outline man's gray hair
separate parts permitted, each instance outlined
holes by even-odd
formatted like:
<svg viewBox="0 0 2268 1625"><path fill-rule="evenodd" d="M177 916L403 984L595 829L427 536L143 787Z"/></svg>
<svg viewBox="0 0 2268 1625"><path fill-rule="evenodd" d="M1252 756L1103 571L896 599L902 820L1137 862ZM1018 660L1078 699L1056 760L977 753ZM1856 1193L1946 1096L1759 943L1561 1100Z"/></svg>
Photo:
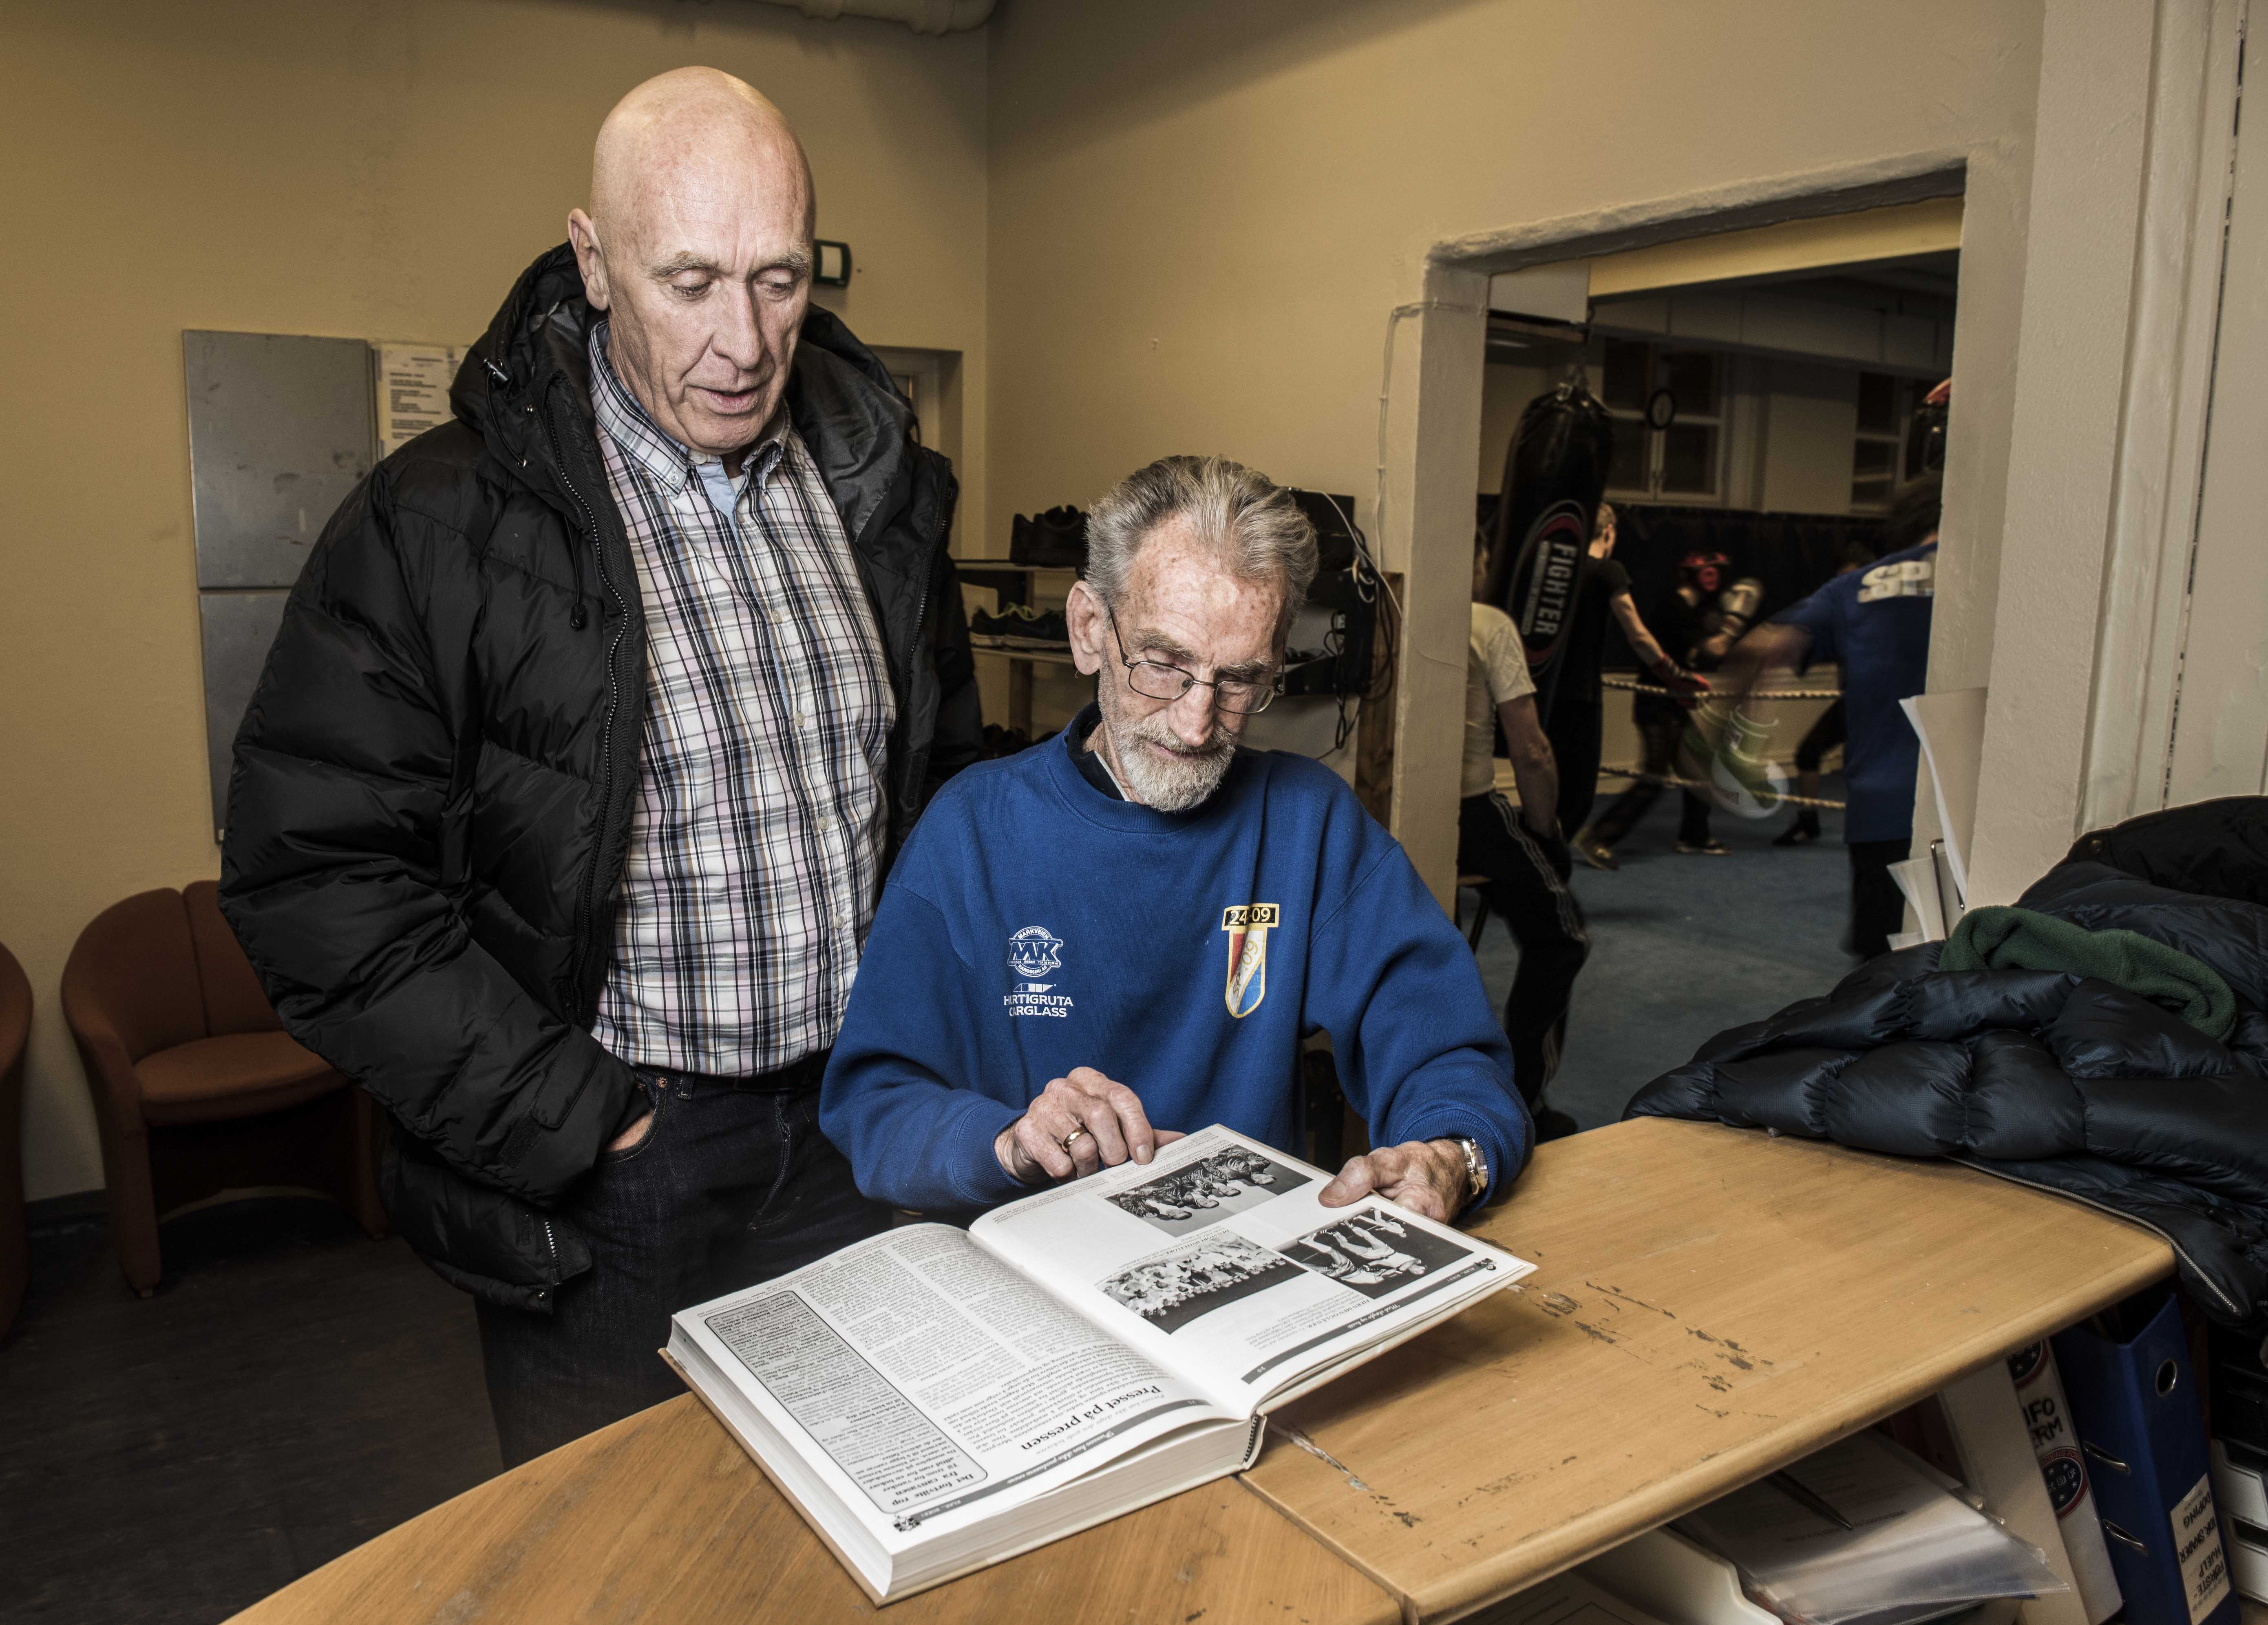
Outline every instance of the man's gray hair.
<svg viewBox="0 0 2268 1625"><path fill-rule="evenodd" d="M1287 491L1251 469L1218 456L1178 455L1163 458L1131 474L1093 504L1086 525L1087 558L1083 577L1109 607L1122 604L1136 555L1149 533L1167 520L1184 516L1231 575L1248 581L1280 580L1285 594L1278 636L1297 613L1319 566L1314 529Z"/></svg>

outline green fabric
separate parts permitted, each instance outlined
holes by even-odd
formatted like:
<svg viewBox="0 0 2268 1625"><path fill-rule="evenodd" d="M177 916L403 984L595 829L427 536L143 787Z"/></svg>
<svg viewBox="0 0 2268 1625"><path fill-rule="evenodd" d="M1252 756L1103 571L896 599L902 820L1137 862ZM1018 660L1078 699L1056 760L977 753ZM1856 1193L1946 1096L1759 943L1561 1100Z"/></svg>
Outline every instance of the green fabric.
<svg viewBox="0 0 2268 1625"><path fill-rule="evenodd" d="M1969 911L1947 940L1937 964L1940 970L2018 969L2069 972L2105 980L2161 1005L2215 1040L2225 1039L2235 1022L2235 1001L2229 987L2215 970L2195 958L2129 930L2091 930L2036 911L1994 905Z"/></svg>

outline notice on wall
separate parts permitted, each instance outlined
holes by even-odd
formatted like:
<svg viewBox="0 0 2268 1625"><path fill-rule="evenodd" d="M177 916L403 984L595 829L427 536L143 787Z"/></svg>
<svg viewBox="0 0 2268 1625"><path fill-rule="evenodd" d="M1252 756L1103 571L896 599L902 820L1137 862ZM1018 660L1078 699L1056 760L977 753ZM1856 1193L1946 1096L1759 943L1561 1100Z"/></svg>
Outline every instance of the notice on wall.
<svg viewBox="0 0 2268 1625"><path fill-rule="evenodd" d="M465 353L463 348L440 344L381 342L372 346L375 360L375 389L379 456L388 455L420 434L450 420L449 388Z"/></svg>

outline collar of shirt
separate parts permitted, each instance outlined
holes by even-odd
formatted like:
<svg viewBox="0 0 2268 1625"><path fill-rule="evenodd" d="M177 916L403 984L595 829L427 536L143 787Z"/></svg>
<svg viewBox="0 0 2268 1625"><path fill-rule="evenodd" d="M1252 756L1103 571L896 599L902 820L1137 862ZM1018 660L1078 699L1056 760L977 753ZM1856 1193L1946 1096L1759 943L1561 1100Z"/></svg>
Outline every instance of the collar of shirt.
<svg viewBox="0 0 2268 1625"><path fill-rule="evenodd" d="M1090 702L1064 731L1068 748L1079 775L1093 787L1112 800L1126 799L1106 758L1098 751L1086 749L1087 740L1101 722L1099 705Z"/></svg>
<svg viewBox="0 0 2268 1625"><path fill-rule="evenodd" d="M730 518L754 480L759 487L787 451L789 418L784 404L745 460L737 481L725 473L722 460L694 453L659 428L612 366L608 349L608 320L595 323L589 340L592 397L599 427L661 488L675 495L697 476L704 496L721 516Z"/></svg>

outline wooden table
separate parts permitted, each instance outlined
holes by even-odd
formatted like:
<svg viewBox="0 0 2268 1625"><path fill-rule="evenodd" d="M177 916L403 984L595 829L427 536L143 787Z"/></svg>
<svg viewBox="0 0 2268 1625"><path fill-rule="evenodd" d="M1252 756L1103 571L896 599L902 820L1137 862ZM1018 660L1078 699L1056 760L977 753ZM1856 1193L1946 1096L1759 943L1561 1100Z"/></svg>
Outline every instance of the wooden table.
<svg viewBox="0 0 2268 1625"><path fill-rule="evenodd" d="M1550 1144L1480 1232L1541 1267L1528 1281L1288 1408L1256 1467L890 1607L891 1625L954 1621L1373 1621L1451 1620L1608 1548L1873 1421L2171 1271L2169 1246L2141 1228L1949 1165L1884 1158L1714 1126L1642 1119ZM873 1614L863 1594L730 1438L688 1396L635 1416L467 1493L328 1564L238 1617L247 1625L308 1621L831 1620Z"/></svg>
<svg viewBox="0 0 2268 1625"><path fill-rule="evenodd" d="M877 1610L737 1445L689 1394L631 1417L468 1491L345 1555L235 1617L239 1625L348 1625L359 1621L567 1625L573 1621L872 1621ZM1230 1480L1222 1480L889 1607L888 1625L996 1625L1004 1621L1272 1621L1391 1625L1401 1617L1390 1597Z"/></svg>
<svg viewBox="0 0 2268 1625"><path fill-rule="evenodd" d="M1642 1118L1543 1146L1511 1200L1476 1228L1490 1239L1540 1266L1535 1276L1281 1412L1247 1485L1386 1586L1413 1620L1450 1620L1617 1544L1904 1407L1991 1360L2171 1273L2170 1247L2143 1228L1951 1165L1883 1157L1711 1125ZM1327 1460L1292 1442L1285 1424L1304 1433Z"/></svg>

